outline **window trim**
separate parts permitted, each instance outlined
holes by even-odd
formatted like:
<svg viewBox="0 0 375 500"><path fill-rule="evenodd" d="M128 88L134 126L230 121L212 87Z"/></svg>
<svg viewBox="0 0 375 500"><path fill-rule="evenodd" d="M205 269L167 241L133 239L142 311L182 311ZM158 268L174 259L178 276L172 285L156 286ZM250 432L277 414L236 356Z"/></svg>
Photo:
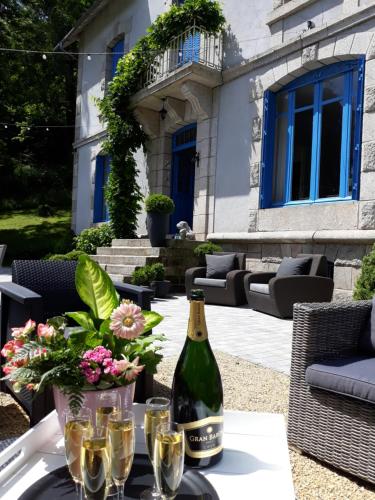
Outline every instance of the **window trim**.
<svg viewBox="0 0 375 500"><path fill-rule="evenodd" d="M326 203L359 199L359 182L361 147L364 82L364 72L365 56L357 59L340 62L314 70L294 80L276 92L267 90L264 95L264 119L261 168L261 184L259 204L260 208L270 208L305 204ZM344 101L343 112L341 147L341 156L339 197L318 198L319 180L320 143L321 135L316 132L321 129L322 106L337 101ZM309 200L291 200L292 159L294 130L294 114L305 109L313 109L313 135ZM280 202L272 202L272 191L275 145L276 114L276 99L278 95L288 91L288 120L286 162L284 185L284 200ZM340 75L345 74L344 94L339 97L323 100L321 94L323 81ZM314 83L314 104L296 109L294 103L295 90ZM355 115L354 144L350 146L352 96L351 89L353 78L349 78L354 70L358 70L358 80ZM349 196L347 192L347 186L352 150L353 152L353 169L352 192Z"/></svg>

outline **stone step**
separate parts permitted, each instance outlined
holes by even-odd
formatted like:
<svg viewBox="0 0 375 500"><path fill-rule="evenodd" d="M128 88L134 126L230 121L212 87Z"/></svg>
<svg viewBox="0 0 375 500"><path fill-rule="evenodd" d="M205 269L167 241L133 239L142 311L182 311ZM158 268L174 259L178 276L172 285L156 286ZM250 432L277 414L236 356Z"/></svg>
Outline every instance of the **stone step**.
<svg viewBox="0 0 375 500"><path fill-rule="evenodd" d="M149 256L158 257L165 249L154 247L138 247L130 246L132 247L114 246L110 247L97 247L97 255L128 255L145 256Z"/></svg>
<svg viewBox="0 0 375 500"><path fill-rule="evenodd" d="M95 255L97 256L92 256L93 260L101 264L113 264L130 265L143 266L147 264L151 264L157 262L158 262L158 257L141 256L133 255Z"/></svg>
<svg viewBox="0 0 375 500"><path fill-rule="evenodd" d="M111 264L107 264L99 263L102 268L110 275L115 275L130 276L136 268L140 267L141 266L133 265Z"/></svg>
<svg viewBox="0 0 375 500"><path fill-rule="evenodd" d="M151 247L151 244L149 239L137 238L139 239L116 239L112 240L112 246L118 246L133 247L137 247L141 246L142 247Z"/></svg>
<svg viewBox="0 0 375 500"><path fill-rule="evenodd" d="M109 274L109 276L113 282L124 282L124 276L121 274Z"/></svg>

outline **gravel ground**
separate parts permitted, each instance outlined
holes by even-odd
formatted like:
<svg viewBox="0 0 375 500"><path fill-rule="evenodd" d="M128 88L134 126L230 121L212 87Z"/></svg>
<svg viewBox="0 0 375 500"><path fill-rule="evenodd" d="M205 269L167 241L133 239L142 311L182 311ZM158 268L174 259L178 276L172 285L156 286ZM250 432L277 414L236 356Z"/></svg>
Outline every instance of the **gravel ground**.
<svg viewBox="0 0 375 500"><path fill-rule="evenodd" d="M282 413L287 417L289 380L288 376L220 352L215 353L220 369L224 387L225 409ZM323 465L317 461L294 451L290 449L290 455L295 489L298 500L375 500L375 488L366 483L357 481ZM0 393L0 440L20 435L28 429L28 420L24 413L9 395ZM177 359L177 357L164 359L159 366L159 371L155 378L155 394L169 396L172 379Z"/></svg>
<svg viewBox="0 0 375 500"><path fill-rule="evenodd" d="M288 403L289 377L258 365L253 364L242 359L219 352L215 352L216 358L220 368L224 388L225 402L225 409L282 413L287 417ZM290 458L296 495L299 500L375 500L375 489L366 483L358 482L321 464L317 461L294 451L290 449ZM159 366L159 372L155 378L158 383L155 388L158 393L168 396L177 359L178 358L165 358Z"/></svg>

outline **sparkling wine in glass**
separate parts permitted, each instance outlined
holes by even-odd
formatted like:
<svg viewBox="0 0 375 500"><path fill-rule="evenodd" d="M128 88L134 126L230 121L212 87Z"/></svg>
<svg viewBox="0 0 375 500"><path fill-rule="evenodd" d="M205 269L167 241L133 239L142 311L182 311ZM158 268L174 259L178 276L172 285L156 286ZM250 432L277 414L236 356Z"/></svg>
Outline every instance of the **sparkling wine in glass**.
<svg viewBox="0 0 375 500"><path fill-rule="evenodd" d="M96 426L101 427L108 427L109 418L111 414L120 410L121 406L121 400L119 392L115 390L108 390L101 393L98 397L98 402L96 410Z"/></svg>
<svg viewBox="0 0 375 500"><path fill-rule="evenodd" d="M90 409L83 406L77 413L67 409L64 413L65 426L64 427L64 438L66 459L70 473L76 486L76 491L78 496L81 497L81 485L82 479L80 461L80 457L82 441L84 435L88 435L92 430L92 413Z"/></svg>
<svg viewBox="0 0 375 500"><path fill-rule="evenodd" d="M184 466L185 442L183 429L179 429L178 424L174 422L161 423L157 428L156 433L154 449L154 467L156 482L159 491L163 500L172 500L176 497L182 478Z"/></svg>
<svg viewBox="0 0 375 500"><path fill-rule="evenodd" d="M123 410L112 414L109 418L108 426L111 457L111 471L112 479L118 490L118 496L119 500L124 500L124 487L132 466L135 448L135 433L134 414L130 411L123 409Z"/></svg>
<svg viewBox="0 0 375 500"><path fill-rule="evenodd" d="M104 500L107 498L109 489L111 482L111 468L110 447L107 436L107 428L103 427L94 427L92 433L84 436L82 441L81 454L81 468L83 489L87 500Z"/></svg>
<svg viewBox="0 0 375 500"><path fill-rule="evenodd" d="M153 465L154 453L154 447L156 431L157 426L162 423L166 423L170 421L170 400L162 397L154 397L146 400L146 408L144 422L144 427L146 446L150 460ZM155 482L152 489L148 489L142 492L141 497L142 500L155 500L161 498L160 494L156 487Z"/></svg>

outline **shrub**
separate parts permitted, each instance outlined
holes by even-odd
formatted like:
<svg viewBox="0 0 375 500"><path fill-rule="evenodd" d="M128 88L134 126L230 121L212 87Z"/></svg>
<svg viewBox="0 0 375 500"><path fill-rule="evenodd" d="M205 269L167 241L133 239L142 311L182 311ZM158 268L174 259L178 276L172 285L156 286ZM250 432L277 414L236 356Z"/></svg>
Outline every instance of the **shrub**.
<svg viewBox="0 0 375 500"><path fill-rule="evenodd" d="M38 211L38 215L42 217L48 217L52 216L54 211L53 210L51 206L47 204L41 204L40 206L39 204L37 211Z"/></svg>
<svg viewBox="0 0 375 500"><path fill-rule="evenodd" d="M140 286L145 286L149 285L152 281L163 281L165 277L165 269L162 263L156 263L155 264L149 265L144 266L137 269L132 273L132 278L131 280L132 284Z"/></svg>
<svg viewBox="0 0 375 500"><path fill-rule="evenodd" d="M362 265L361 273L355 285L353 297L356 300L367 300L372 299L375 293L375 246L374 244L372 251L367 255L363 258Z"/></svg>
<svg viewBox="0 0 375 500"><path fill-rule="evenodd" d="M199 245L194 249L194 255L197 257L201 258L205 256L207 254L212 254L215 252L221 252L222 248L218 245L211 242L207 242Z"/></svg>
<svg viewBox="0 0 375 500"><path fill-rule="evenodd" d="M78 250L74 250L65 254L56 254L48 256L47 260L58 261L71 261L78 260L79 256L82 255L86 255L85 252Z"/></svg>
<svg viewBox="0 0 375 500"><path fill-rule="evenodd" d="M95 254L97 247L101 247L110 246L113 238L114 237L112 229L110 225L106 223L101 225L97 227L85 229L77 236L74 239L76 249L90 255L91 254Z"/></svg>
<svg viewBox="0 0 375 500"><path fill-rule="evenodd" d="M169 214L173 212L175 208L173 200L169 197L165 195L161 194L150 194L145 201L146 212L151 212L163 214Z"/></svg>

